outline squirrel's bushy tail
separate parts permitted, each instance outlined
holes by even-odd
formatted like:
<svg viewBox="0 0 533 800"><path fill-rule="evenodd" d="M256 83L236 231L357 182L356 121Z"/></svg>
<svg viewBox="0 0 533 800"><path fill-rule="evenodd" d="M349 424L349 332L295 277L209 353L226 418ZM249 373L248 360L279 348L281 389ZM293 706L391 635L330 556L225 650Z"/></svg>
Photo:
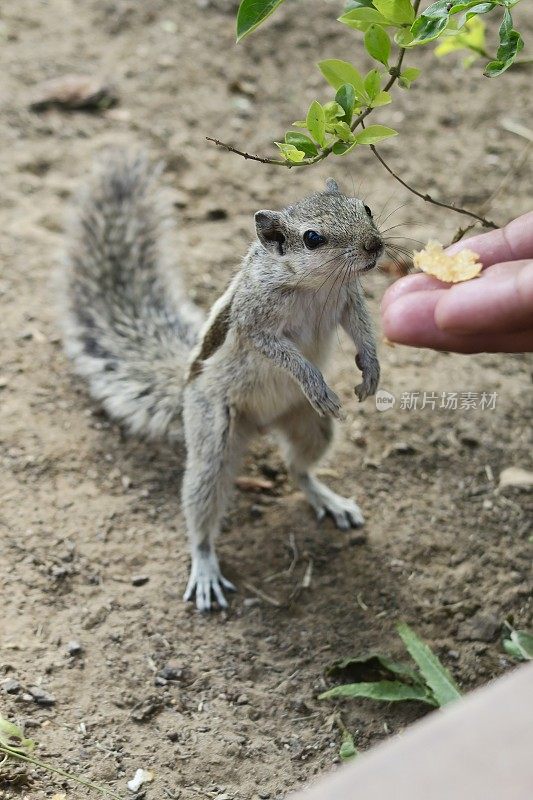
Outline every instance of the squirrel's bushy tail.
<svg viewBox="0 0 533 800"><path fill-rule="evenodd" d="M126 424L130 431L154 437L179 435L183 385L187 361L202 322L202 312L182 295L175 264L168 263L176 251L170 239L170 215L157 184L158 170L152 169L143 155L127 155L113 152L104 157L80 200L78 213L71 230L66 263L64 334L66 352L74 363L76 372L88 379L91 394L102 403L110 416Z"/></svg>

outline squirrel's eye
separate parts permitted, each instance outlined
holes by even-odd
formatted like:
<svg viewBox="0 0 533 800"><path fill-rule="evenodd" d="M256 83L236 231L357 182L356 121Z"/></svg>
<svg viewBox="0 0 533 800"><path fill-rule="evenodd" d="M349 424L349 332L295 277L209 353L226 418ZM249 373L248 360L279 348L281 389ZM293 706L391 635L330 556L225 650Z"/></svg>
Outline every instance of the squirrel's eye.
<svg viewBox="0 0 533 800"><path fill-rule="evenodd" d="M326 238L317 232L313 230L309 230L304 232L303 239L304 243L307 248L312 250L315 249L326 242Z"/></svg>
<svg viewBox="0 0 533 800"><path fill-rule="evenodd" d="M365 205L364 207L367 214L371 219L372 216L372 212L368 205Z"/></svg>

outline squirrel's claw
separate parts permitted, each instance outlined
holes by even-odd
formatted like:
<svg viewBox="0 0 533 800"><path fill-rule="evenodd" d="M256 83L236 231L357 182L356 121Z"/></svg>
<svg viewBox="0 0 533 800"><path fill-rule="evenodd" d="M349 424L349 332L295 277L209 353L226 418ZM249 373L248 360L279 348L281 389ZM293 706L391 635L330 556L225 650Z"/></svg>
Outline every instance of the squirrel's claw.
<svg viewBox="0 0 533 800"><path fill-rule="evenodd" d="M361 403L367 397L375 394L379 384L380 372L380 368L379 363L376 358L368 357L364 358L359 353L356 357L356 364L362 372L362 383L354 387L354 392Z"/></svg>
<svg viewBox="0 0 533 800"><path fill-rule="evenodd" d="M345 498L333 492L329 489L316 481L312 490L308 494L308 498L315 511L318 521L321 522L327 514L332 518L337 528L341 530L347 530L360 527L364 524L364 518L361 510L353 498Z"/></svg>
<svg viewBox="0 0 533 800"><path fill-rule="evenodd" d="M331 416L337 419L341 420L345 418L345 414L342 408L341 402L338 396L325 383L321 392L312 397L308 397L309 401L317 413L321 416Z"/></svg>
<svg viewBox="0 0 533 800"><path fill-rule="evenodd" d="M191 572L184 595L184 601L191 601L194 595L197 609L202 612L209 612L212 608L212 596L221 608L227 608L228 604L222 589L236 592L236 587L221 574L216 555L212 552L205 553L200 552L192 559Z"/></svg>

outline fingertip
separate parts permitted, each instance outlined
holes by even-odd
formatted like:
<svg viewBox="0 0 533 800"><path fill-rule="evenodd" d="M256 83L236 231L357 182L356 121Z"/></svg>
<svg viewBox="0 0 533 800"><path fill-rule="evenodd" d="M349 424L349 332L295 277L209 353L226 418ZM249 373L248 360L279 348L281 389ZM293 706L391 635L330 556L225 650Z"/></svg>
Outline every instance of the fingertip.
<svg viewBox="0 0 533 800"><path fill-rule="evenodd" d="M381 303L381 309L383 313L387 307L401 297L409 293L419 291L426 291L443 288L444 284L433 277L420 272L403 277L394 282L386 291L383 296Z"/></svg>
<svg viewBox="0 0 533 800"><path fill-rule="evenodd" d="M433 317L434 303L430 301L432 293L412 291L397 296L382 312L382 321L385 334L389 340L405 344L416 344L424 330L429 322L434 326Z"/></svg>

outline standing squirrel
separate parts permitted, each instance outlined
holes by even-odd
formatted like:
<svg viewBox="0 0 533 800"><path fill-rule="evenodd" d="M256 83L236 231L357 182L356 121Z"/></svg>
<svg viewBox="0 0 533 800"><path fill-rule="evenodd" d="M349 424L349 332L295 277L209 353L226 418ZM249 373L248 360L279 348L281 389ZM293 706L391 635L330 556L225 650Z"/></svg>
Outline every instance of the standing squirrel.
<svg viewBox="0 0 533 800"><path fill-rule="evenodd" d="M362 373L362 383L354 389L360 401L376 392L380 371L372 328L359 277L374 267L384 248L370 210L361 200L343 195L334 179L328 179L325 189L279 211L260 210L254 215L257 235L239 269L206 318L179 287L169 229L170 214L157 183L158 171L150 167L143 155L107 154L82 198L69 242L65 270L64 341L77 373L87 378L92 396L101 402L110 416L127 426L132 432L154 438L185 438L187 458L182 490L182 502L190 544L192 564L184 600L195 598L198 610L208 611L214 599L220 607L228 606L222 590L235 588L221 573L214 545L242 455L252 436L267 429L280 435L289 472L321 520L328 513L341 530L362 525L364 520L358 505L326 488L311 472L332 441L333 419L341 416L341 402L322 376L337 325L343 326L357 348L356 363Z"/></svg>

